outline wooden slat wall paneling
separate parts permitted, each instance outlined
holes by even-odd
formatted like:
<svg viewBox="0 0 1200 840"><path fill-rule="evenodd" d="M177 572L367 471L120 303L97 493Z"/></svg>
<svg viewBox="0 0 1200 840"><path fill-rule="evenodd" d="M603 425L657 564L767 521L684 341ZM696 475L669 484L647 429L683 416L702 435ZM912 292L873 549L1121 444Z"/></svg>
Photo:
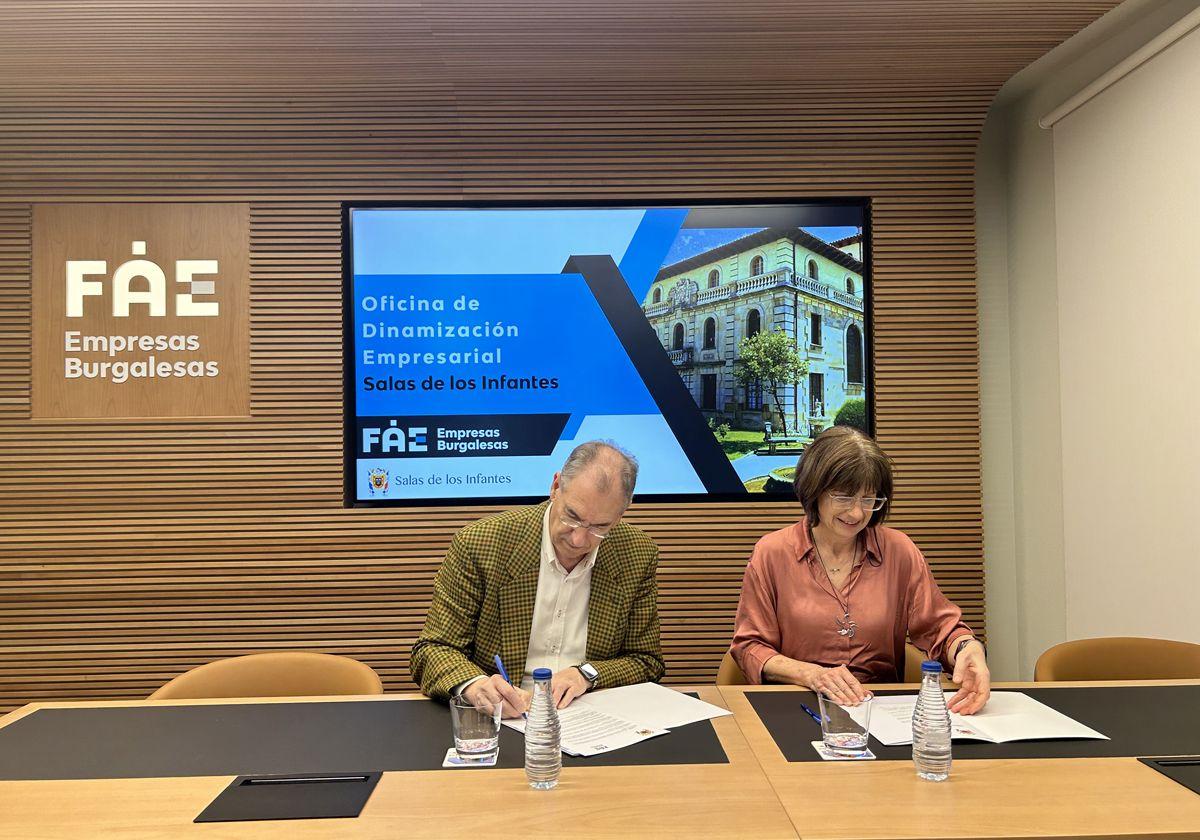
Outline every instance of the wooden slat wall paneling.
<svg viewBox="0 0 1200 840"><path fill-rule="evenodd" d="M317 468L306 481L290 483L289 491L303 498L288 503L341 505L342 446L339 438L328 434L342 423L342 285L340 204L297 205L255 204L251 213L251 297L252 415L258 420L270 420L285 427L298 423L304 426L289 437L293 445L278 454L282 462L304 460ZM313 432L326 439L314 450Z"/></svg>
<svg viewBox="0 0 1200 840"><path fill-rule="evenodd" d="M1010 75L1117 4L1111 0L875 0L838 5L816 0L473 2L110 0L70 5L13 0L0 5L0 710L35 700L141 697L177 673L215 657L300 647L357 656L381 671L388 689L409 689L408 652L428 605L433 575L454 530L496 507L359 510L342 508L341 201L666 200L716 202L761 198L867 197L872 201L875 396L879 439L896 460L898 479L893 521L924 549L943 588L984 631L973 171L976 142L991 98ZM249 418L31 421L29 387L31 204L51 202L237 201L251 204ZM670 682L709 681L729 640L745 562L756 538L799 517L797 505L636 505L629 516L661 545L660 603Z"/></svg>
<svg viewBox="0 0 1200 840"><path fill-rule="evenodd" d="M29 419L31 403L31 298L31 237L32 217L30 205L0 204L0 419Z"/></svg>

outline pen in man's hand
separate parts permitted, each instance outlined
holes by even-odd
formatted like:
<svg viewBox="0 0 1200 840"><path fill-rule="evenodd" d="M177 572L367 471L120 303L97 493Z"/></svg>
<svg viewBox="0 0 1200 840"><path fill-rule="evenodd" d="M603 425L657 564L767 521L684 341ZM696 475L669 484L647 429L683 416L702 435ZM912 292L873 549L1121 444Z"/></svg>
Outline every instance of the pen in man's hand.
<svg viewBox="0 0 1200 840"><path fill-rule="evenodd" d="M500 655L497 653L494 657L494 662L500 675L507 682L511 684L511 680L502 662Z"/></svg>
<svg viewBox="0 0 1200 840"><path fill-rule="evenodd" d="M494 662L497 668L499 675L507 682L511 685L512 683L510 678L502 662L500 655L498 653L494 655ZM527 712L523 711L521 713L522 718L527 720L528 716Z"/></svg>

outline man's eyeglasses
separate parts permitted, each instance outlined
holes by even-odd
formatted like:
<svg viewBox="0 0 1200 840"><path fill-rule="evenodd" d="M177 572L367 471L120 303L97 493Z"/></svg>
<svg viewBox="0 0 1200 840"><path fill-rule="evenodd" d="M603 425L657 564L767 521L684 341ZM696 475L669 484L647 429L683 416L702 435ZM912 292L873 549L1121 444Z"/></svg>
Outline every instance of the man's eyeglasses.
<svg viewBox="0 0 1200 840"><path fill-rule="evenodd" d="M887 497L860 497L830 493L829 497L839 509L846 509L850 508L856 504L864 511L874 512L880 510L887 502Z"/></svg>
<svg viewBox="0 0 1200 840"><path fill-rule="evenodd" d="M587 526L580 522L563 515L560 519L561 523L574 530L581 528L585 528L587 534L597 539L603 539L608 535L609 529L600 530Z"/></svg>

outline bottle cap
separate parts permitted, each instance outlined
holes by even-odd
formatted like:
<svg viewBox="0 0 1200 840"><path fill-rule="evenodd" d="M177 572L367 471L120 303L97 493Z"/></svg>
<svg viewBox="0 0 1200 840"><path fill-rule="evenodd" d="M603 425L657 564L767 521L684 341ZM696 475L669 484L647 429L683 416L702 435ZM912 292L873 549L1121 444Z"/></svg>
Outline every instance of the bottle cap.
<svg viewBox="0 0 1200 840"><path fill-rule="evenodd" d="M921 666L922 673L941 673L942 667L940 663L934 660L924 660Z"/></svg>
<svg viewBox="0 0 1200 840"><path fill-rule="evenodd" d="M535 681L542 680L550 680L552 677L552 671L548 668L536 668L532 673L533 678Z"/></svg>

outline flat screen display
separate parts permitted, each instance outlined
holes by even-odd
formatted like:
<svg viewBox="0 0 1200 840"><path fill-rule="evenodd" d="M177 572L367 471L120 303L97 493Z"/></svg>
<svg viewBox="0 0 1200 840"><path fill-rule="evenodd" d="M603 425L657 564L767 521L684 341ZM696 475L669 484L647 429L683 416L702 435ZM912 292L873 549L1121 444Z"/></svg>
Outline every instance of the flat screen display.
<svg viewBox="0 0 1200 840"><path fill-rule="evenodd" d="M717 206L479 207L350 206L346 208L346 483L348 504L519 501L545 498L552 476L575 445L593 439L609 440L635 455L640 465L637 498L644 500L790 499L795 466L806 444L822 429L841 422L870 430L869 285L864 203Z"/></svg>

